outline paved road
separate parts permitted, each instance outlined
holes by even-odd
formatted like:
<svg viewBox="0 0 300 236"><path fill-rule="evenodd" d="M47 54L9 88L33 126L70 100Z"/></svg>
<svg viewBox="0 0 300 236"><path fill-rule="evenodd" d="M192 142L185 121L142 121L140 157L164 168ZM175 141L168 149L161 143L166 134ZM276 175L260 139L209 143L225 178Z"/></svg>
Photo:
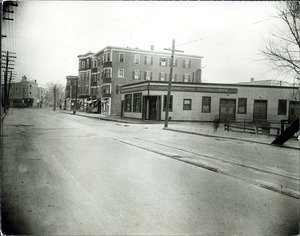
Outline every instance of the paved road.
<svg viewBox="0 0 300 236"><path fill-rule="evenodd" d="M2 185L2 227L5 233L13 234L52 235L56 234L67 235L122 235L135 234L152 235L165 234L230 235L292 235L298 233L299 211L298 200L264 188L239 178L218 173L181 161L182 153L194 152L209 156L236 161L233 157L245 157L244 164L256 164L266 168L266 160L270 155L277 159L285 155L288 160L293 161L293 150L285 150L274 147L264 148L254 145L249 145L198 136L175 133L161 129L158 125L129 125L80 117L47 110L21 109L11 109L5 118L3 132ZM287 165L278 171L286 175L295 171L293 166ZM274 168L270 162L267 168ZM260 157L255 156L257 152L261 153Z"/></svg>

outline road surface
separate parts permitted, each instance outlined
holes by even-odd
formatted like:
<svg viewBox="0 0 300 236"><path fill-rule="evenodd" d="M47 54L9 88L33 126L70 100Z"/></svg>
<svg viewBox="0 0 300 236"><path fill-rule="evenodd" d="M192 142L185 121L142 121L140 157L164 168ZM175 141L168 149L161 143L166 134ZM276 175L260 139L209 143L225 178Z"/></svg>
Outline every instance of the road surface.
<svg viewBox="0 0 300 236"><path fill-rule="evenodd" d="M208 164L218 165L224 162L219 159L237 162L237 157L243 157L241 163L270 170L277 173L276 167L267 160L270 155L276 159L283 155L289 160L293 160L296 150L281 149L273 147L254 145L242 142L239 146L236 142L171 132L163 129L159 124L135 124L131 125L93 119L42 109L10 109L3 123L2 145L2 228L5 234L42 235L166 235L174 234L205 235L293 235L298 234L299 213L298 199L256 185L250 174L243 178L239 175L230 175L213 171L183 160L187 158L215 157L215 161ZM286 169L281 169L277 172L285 176L295 172L296 165L286 165ZM234 171L231 165L223 168Z"/></svg>

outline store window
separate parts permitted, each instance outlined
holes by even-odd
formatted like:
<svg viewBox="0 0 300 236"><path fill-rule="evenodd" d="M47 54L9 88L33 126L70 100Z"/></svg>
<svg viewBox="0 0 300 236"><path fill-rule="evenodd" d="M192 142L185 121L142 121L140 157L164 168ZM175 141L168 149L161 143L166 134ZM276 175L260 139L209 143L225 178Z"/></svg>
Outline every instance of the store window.
<svg viewBox="0 0 300 236"><path fill-rule="evenodd" d="M137 93L133 94L133 112L141 112L141 103L142 93Z"/></svg>
<svg viewBox="0 0 300 236"><path fill-rule="evenodd" d="M238 114L246 114L247 112L247 98L238 98Z"/></svg>
<svg viewBox="0 0 300 236"><path fill-rule="evenodd" d="M131 108L132 102L131 103L132 99L132 94L125 94L124 107L124 111L127 112L131 112Z"/></svg>
<svg viewBox="0 0 300 236"><path fill-rule="evenodd" d="M191 110L192 108L192 99L183 99L183 110Z"/></svg>
<svg viewBox="0 0 300 236"><path fill-rule="evenodd" d="M278 115L286 115L287 111L287 100L278 100Z"/></svg>
<svg viewBox="0 0 300 236"><path fill-rule="evenodd" d="M202 113L210 113L211 111L211 97L202 97Z"/></svg>
<svg viewBox="0 0 300 236"><path fill-rule="evenodd" d="M167 95L164 95L163 112L164 111L166 110L167 102ZM170 96L169 111L173 111L172 110L173 104L172 106L173 102L173 95Z"/></svg>

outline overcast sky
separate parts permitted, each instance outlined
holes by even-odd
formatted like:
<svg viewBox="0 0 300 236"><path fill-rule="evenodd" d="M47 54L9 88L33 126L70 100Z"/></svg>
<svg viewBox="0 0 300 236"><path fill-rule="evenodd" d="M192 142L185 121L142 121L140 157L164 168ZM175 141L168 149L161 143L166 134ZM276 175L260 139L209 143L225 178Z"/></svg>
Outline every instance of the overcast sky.
<svg viewBox="0 0 300 236"><path fill-rule="evenodd" d="M78 60L77 55L91 51L96 52L107 46L136 47L149 50L152 44L158 52L171 46L173 37L176 42L176 48L182 50L187 54L203 56L203 82L232 83L248 81L252 78L256 80L274 79L281 80L288 80L288 78L279 77L276 72L271 71L266 62L258 60L262 58L260 52L264 46L264 42L268 39L272 31L280 23L273 17L277 14L273 2L255 2L251 1L243 2L146 2L92 1L88 2L78 1L22 1L15 9L15 14L10 14L16 21L4 21L2 31L8 37L3 39L2 50L11 50L18 54L15 64L18 82L24 74L30 79L36 79L39 85L44 86L49 82L59 82L65 85L67 75L78 75Z"/></svg>

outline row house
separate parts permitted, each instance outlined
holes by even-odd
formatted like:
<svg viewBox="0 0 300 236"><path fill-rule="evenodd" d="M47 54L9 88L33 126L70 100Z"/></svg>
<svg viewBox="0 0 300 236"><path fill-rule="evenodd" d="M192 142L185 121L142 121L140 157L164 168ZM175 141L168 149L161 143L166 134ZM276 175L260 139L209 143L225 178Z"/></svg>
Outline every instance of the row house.
<svg viewBox="0 0 300 236"><path fill-rule="evenodd" d="M168 81L170 74L170 64L171 62L170 53L154 51L153 47L149 50L145 50L129 48L115 47L109 46L94 54L90 53L79 56L79 81L84 81L84 74L89 75L90 80L79 85L83 95L85 95L91 99L99 99L101 102L101 113L108 114L121 115L122 107L120 89L122 85L134 83L141 81ZM173 70L172 81L186 83L201 83L201 63L202 57L193 55L181 54L176 54L173 63ZM90 87L84 90L84 86Z"/></svg>

